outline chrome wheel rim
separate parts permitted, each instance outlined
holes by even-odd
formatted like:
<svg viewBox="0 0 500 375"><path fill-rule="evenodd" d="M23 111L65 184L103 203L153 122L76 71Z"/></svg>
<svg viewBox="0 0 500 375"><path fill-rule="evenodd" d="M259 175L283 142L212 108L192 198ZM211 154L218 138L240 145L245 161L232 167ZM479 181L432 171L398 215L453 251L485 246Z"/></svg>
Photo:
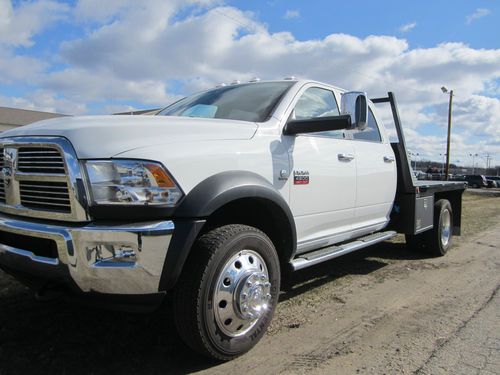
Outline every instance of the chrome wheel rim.
<svg viewBox="0 0 500 375"><path fill-rule="evenodd" d="M442 214L441 223L441 241L443 246L446 247L448 244L450 240L451 234L451 218L450 211L448 210L444 210Z"/></svg>
<svg viewBox="0 0 500 375"><path fill-rule="evenodd" d="M230 258L223 266L216 283L213 298L216 324L221 331L228 336L233 337L242 335L249 331L268 310L271 299L271 285L268 270L264 260L257 252L250 250L242 250Z"/></svg>

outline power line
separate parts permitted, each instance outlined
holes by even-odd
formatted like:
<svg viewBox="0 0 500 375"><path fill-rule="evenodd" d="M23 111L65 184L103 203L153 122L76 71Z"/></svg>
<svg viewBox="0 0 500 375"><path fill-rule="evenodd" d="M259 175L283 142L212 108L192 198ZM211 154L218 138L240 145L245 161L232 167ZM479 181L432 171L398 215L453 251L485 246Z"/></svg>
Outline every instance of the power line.
<svg viewBox="0 0 500 375"><path fill-rule="evenodd" d="M232 21L238 25L250 31L258 31L258 29L255 25L247 24L242 22L236 18L222 11L218 7L213 10L220 15ZM389 82L387 78L383 77L377 77L355 70L351 68L343 67L337 67L337 69L347 72L347 71L352 72L369 79L374 80L384 81L385 83ZM431 90L416 88L406 83L402 82L398 82L398 85L404 86L406 88L412 90L416 92L428 94L430 93L434 94L436 91ZM272 33L268 32L266 35L275 40L281 43L284 41L275 37ZM455 97L464 98L469 98L472 96L466 96L458 95L454 94Z"/></svg>

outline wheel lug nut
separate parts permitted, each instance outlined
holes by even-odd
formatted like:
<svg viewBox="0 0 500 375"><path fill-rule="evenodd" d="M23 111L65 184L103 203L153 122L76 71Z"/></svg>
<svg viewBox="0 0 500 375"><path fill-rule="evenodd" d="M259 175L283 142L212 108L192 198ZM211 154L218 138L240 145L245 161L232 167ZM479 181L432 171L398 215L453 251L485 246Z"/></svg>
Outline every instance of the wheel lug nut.
<svg viewBox="0 0 500 375"><path fill-rule="evenodd" d="M245 293L242 294L242 299L247 299L247 294Z"/></svg>
<svg viewBox="0 0 500 375"><path fill-rule="evenodd" d="M266 280L266 276L265 275L261 275L260 277L261 281L265 281Z"/></svg>
<svg viewBox="0 0 500 375"><path fill-rule="evenodd" d="M263 285L267 288L269 288L271 285L271 283L267 282Z"/></svg>
<svg viewBox="0 0 500 375"><path fill-rule="evenodd" d="M270 300L272 296L269 294L267 294L266 297L269 301Z"/></svg>
<svg viewBox="0 0 500 375"><path fill-rule="evenodd" d="M251 281L247 281L246 285L247 287L251 287L253 285Z"/></svg>

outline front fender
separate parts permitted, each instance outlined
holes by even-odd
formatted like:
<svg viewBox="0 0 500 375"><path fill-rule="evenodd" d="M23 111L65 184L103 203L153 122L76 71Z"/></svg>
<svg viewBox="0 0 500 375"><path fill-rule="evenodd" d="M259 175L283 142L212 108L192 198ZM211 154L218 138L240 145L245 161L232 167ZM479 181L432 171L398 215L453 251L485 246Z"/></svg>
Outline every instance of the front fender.
<svg viewBox="0 0 500 375"><path fill-rule="evenodd" d="M276 209L280 210L283 218L283 235L288 237L291 243L290 256L296 253L296 228L292 213L287 203L279 192L275 189L271 183L261 176L252 172L238 171L227 171L212 176L201 182L190 191L173 214L176 227L166 257L160 284L160 290L168 290L174 286L181 272L185 262L194 243L209 216L225 205L234 201L247 198L258 198L266 201L274 205Z"/></svg>
<svg viewBox="0 0 500 375"><path fill-rule="evenodd" d="M287 203L282 196L274 187L271 183L261 176L253 172L237 171L227 171L212 176L203 181L193 188L185 198L179 207L175 211L174 216L181 218L194 218L207 217L224 205L238 199L247 198L260 198L269 200L275 203L284 211L291 223L294 223L293 216Z"/></svg>

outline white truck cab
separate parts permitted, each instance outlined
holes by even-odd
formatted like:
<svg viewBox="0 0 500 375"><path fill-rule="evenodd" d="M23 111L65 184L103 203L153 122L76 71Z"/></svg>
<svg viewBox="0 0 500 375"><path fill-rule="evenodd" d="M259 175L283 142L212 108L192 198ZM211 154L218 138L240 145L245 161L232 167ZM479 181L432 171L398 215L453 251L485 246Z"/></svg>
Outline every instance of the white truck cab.
<svg viewBox="0 0 500 375"><path fill-rule="evenodd" d="M48 120L0 134L0 267L37 290L39 297L55 291L78 296L101 305L140 310L157 307L167 293L173 294L176 324L181 337L197 352L226 361L250 350L265 333L277 305L282 274L308 267L404 233L412 247L443 255L451 245L451 236L460 232L460 214L463 183L418 182L412 177L394 95L370 101L364 93L350 92L320 82L296 79L245 83L214 88L177 101L154 116L104 116L70 117ZM375 103L390 102L400 141L391 144L386 130L376 112Z"/></svg>

